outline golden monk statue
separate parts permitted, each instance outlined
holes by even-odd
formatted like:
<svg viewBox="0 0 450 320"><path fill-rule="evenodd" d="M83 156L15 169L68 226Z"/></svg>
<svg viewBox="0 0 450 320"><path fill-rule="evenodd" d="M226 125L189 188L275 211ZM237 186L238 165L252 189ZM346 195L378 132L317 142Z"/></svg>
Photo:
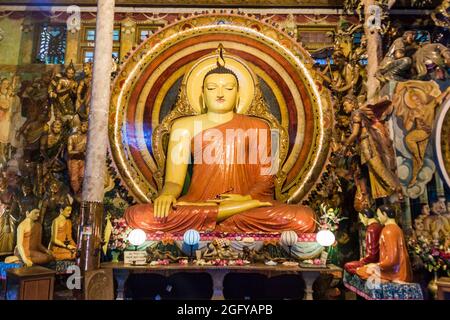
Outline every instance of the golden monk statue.
<svg viewBox="0 0 450 320"><path fill-rule="evenodd" d="M70 260L75 259L76 255L76 244L72 237L72 223L70 218L72 211L72 207L68 205L64 208L61 208L59 216L53 220L52 227L51 241L49 245L49 249L53 254L56 260Z"/></svg>
<svg viewBox="0 0 450 320"><path fill-rule="evenodd" d="M401 228L397 224L395 220L395 212L391 207L384 205L377 210L377 215L380 222L385 225L381 232L379 247L379 255L380 259L378 263L371 263L357 269L356 270L357 275L364 279L368 279L370 276L379 277L381 281L389 281L401 283L412 281L412 271L407 249L407 245ZM377 269L380 271L378 275Z"/></svg>
<svg viewBox="0 0 450 320"><path fill-rule="evenodd" d="M39 209L34 209L26 213L26 217L19 225L17 229L17 244L14 252L15 256L12 256L5 259L5 262L10 263L21 261L28 267L29 267L35 264L46 264L52 261L53 259L52 253L43 246L41 241L42 239L42 226L38 221L40 213Z"/></svg>
<svg viewBox="0 0 450 320"><path fill-rule="evenodd" d="M171 127L165 166L165 178L163 187L153 204L140 204L128 208L124 215L130 227L142 229L149 233L158 231L172 233L180 233L192 228L201 231L238 232L279 232L292 229L298 233L315 232L314 210L304 206L285 204L274 200L274 182L276 171L273 166L274 152L270 149L277 143L272 140L270 127L268 123L260 118L237 113L238 109L242 112L242 101L247 101L249 106L254 101L255 83L248 70L240 59L227 56L226 62L220 47L218 55L197 63L198 69L194 66L188 75L195 77L196 70L200 70L196 80L187 83L186 94L193 96L196 90L198 94L192 101L204 101L200 105L201 112L191 116L180 117L174 121ZM189 165L193 161L192 174L188 191L185 195L181 196Z"/></svg>

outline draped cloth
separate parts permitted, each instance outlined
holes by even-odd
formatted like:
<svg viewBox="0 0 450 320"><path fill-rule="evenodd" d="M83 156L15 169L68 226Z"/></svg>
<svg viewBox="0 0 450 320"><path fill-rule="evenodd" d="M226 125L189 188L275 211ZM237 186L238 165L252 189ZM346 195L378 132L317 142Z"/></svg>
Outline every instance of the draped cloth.
<svg viewBox="0 0 450 320"><path fill-rule="evenodd" d="M403 233L400 227L395 224L388 224L382 230L380 238L380 260L378 264L380 268L380 280L402 282L412 282L412 272L408 254L407 247ZM367 272L367 266L362 267L357 269L356 272L359 277L363 279L367 279L371 276Z"/></svg>
<svg viewBox="0 0 450 320"><path fill-rule="evenodd" d="M345 264L344 269L348 272L352 274L356 274L356 269L370 263L375 263L379 262L379 243L381 232L383 228L377 221L373 223L369 224L366 230L365 244L366 246L366 255L358 261L349 262Z"/></svg>
<svg viewBox="0 0 450 320"><path fill-rule="evenodd" d="M129 226L133 228L139 228L150 233L159 231L163 232L180 233L188 229L196 229L200 231L237 232L279 232L287 230L292 230L298 233L305 233L314 232L315 228L314 213L309 207L297 205L288 205L274 200L274 176L273 164L270 159L272 144L270 128L267 123L260 119L243 115L235 114L232 120L201 132L192 139L191 147L193 163L193 172L190 185L187 194L179 198L178 201L195 202L202 202L216 198L219 194L228 193L249 195L254 199L271 202L273 206L256 208L233 215L220 223L216 223L219 207L215 205L207 206L178 206L175 210L171 209L165 223L156 221L153 216L153 204L141 204L130 207L125 211L125 218Z"/></svg>

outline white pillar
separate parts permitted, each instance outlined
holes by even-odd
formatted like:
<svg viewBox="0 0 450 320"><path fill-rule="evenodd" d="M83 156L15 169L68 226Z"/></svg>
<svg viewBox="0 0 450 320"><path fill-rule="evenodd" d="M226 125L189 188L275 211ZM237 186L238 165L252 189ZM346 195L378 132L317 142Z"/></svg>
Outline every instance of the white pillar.
<svg viewBox="0 0 450 320"><path fill-rule="evenodd" d="M87 144L86 165L83 186L82 200L90 202L102 202L104 194L104 179L108 138L108 115L110 99L110 86L111 82L110 78L112 62L113 33L114 21L114 8L115 0L98 0L97 13L95 45L93 69L92 92L91 103L89 115L89 127Z"/></svg>
<svg viewBox="0 0 450 320"><path fill-rule="evenodd" d="M86 163L84 175L78 244L80 255L78 264L82 270L88 272L99 268L102 242L102 233L101 229L103 214L104 182L108 136L108 115L110 100L110 95L113 37L114 15L115 0L98 0L94 58L91 103L89 113L89 125L87 142Z"/></svg>

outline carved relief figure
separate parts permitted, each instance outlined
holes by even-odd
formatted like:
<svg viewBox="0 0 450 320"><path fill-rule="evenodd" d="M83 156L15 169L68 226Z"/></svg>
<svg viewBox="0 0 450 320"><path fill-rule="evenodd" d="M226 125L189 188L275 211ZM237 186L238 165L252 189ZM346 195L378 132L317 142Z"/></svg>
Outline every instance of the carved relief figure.
<svg viewBox="0 0 450 320"><path fill-rule="evenodd" d="M383 120L386 113L392 102L386 99L382 99L376 104L366 104L361 106L352 113L352 132L344 144L344 154L353 143L358 140L357 148L359 148L361 163L368 165L370 180L372 197L376 199L390 196L395 193L402 199L402 190L398 179L395 172L396 165L392 143Z"/></svg>
<svg viewBox="0 0 450 320"><path fill-rule="evenodd" d="M75 113L75 102L77 94L77 88L78 84L74 78L76 71L72 63L66 68L65 73L57 82L55 93L56 94L55 109L55 117L64 120L71 120Z"/></svg>
<svg viewBox="0 0 450 320"><path fill-rule="evenodd" d="M408 150L411 154L412 166L411 178L409 182L409 186L414 185L417 179L418 174L423 166L427 148L432 129L437 107L439 107L450 91L450 86L445 92L441 93L438 85L433 81L419 81L411 80L406 82L400 83L397 86L394 94L393 103L395 110L395 115L402 120L404 129L407 132L404 138L404 142Z"/></svg>

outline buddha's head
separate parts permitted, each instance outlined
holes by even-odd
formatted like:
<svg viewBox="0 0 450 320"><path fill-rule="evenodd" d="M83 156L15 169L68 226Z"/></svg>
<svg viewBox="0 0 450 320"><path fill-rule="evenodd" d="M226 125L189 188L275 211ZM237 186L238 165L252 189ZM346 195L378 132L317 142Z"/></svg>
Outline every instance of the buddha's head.
<svg viewBox="0 0 450 320"><path fill-rule="evenodd" d="M203 83L203 100L207 111L218 113L226 113L234 110L238 104L239 94L239 84L237 76L229 69L220 65L213 69L206 74Z"/></svg>
<svg viewBox="0 0 450 320"><path fill-rule="evenodd" d="M364 226L367 226L369 224L369 220L374 218L375 216L375 214L373 210L369 208L366 208L359 212L359 218L361 222Z"/></svg>
<svg viewBox="0 0 450 320"><path fill-rule="evenodd" d="M32 220L33 221L37 221L39 218L40 213L39 209L32 209L34 210L27 211L26 216L28 218Z"/></svg>

